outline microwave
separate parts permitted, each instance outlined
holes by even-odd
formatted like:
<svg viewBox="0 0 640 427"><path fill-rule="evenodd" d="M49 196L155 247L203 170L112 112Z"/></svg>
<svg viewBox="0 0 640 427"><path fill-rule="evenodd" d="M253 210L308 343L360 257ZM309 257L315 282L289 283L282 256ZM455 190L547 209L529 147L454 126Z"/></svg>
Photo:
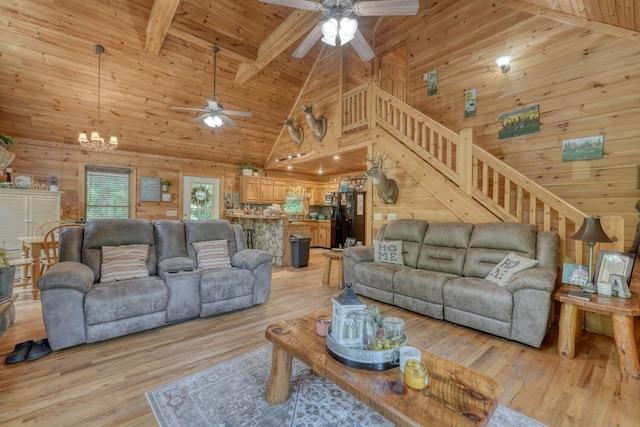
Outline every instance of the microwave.
<svg viewBox="0 0 640 427"><path fill-rule="evenodd" d="M325 193L325 201L324 199L325 204L331 204L333 199L333 193Z"/></svg>

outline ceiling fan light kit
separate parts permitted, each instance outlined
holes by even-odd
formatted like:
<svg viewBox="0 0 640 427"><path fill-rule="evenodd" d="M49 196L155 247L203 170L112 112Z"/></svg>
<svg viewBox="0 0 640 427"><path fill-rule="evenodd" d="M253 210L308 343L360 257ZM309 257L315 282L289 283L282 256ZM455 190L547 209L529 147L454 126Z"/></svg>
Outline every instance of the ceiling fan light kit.
<svg viewBox="0 0 640 427"><path fill-rule="evenodd" d="M315 43L319 40L330 46L341 46L350 42L362 61L368 61L375 57L375 53L358 28L358 22L350 16L416 15L419 9L419 0L372 0L363 2L350 0L322 0L318 2L307 0L260 0L263 2L312 11L320 11L327 19L313 28L293 53L293 57L302 59Z"/></svg>
<svg viewBox="0 0 640 427"><path fill-rule="evenodd" d="M217 54L220 50L218 46L213 45L211 49L214 55L213 68L213 92L211 96L207 101L207 105L203 108L175 107L171 107L176 110L191 111L196 111L205 113L192 120L196 122L203 119L204 124L212 128L218 128L226 124L233 126L239 126L236 122L228 116L253 117L252 113L248 111L237 111L225 110L216 91L217 63Z"/></svg>

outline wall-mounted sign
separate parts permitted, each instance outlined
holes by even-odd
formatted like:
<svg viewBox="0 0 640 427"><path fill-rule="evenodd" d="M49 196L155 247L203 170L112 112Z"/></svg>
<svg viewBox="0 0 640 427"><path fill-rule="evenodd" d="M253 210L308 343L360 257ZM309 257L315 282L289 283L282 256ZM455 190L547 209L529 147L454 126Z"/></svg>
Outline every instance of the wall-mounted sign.
<svg viewBox="0 0 640 427"><path fill-rule="evenodd" d="M160 178L148 177L140 177L140 201L160 202L160 190L161 186L160 182Z"/></svg>

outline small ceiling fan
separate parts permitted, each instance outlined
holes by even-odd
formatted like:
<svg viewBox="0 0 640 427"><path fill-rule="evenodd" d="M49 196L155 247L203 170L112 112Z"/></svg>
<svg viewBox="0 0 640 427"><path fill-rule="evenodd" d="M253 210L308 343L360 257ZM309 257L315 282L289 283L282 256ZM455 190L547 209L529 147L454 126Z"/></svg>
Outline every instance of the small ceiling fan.
<svg viewBox="0 0 640 427"><path fill-rule="evenodd" d="M221 99L216 93L217 54L220 50L218 46L215 45L211 47L214 54L214 62L213 67L214 71L213 76L213 93L207 101L207 105L203 108L175 107L171 107L171 109L189 111L197 111L205 113L192 120L195 122L202 120L207 126L215 128L219 127L226 123L232 126L237 126L238 124L228 116L252 117L253 113L246 111L239 111L225 110L221 103Z"/></svg>
<svg viewBox="0 0 640 427"><path fill-rule="evenodd" d="M356 20L350 17L353 15L362 16L411 15L417 14L419 7L419 0L379 0L363 1L343 0L322 0L318 2L307 0L259 0L263 2L301 9L321 12L327 19L321 22L312 29L292 55L296 58L303 58L315 43L320 39L331 46L342 45L351 42L354 49L363 61L370 61L375 55L371 47L358 29Z"/></svg>

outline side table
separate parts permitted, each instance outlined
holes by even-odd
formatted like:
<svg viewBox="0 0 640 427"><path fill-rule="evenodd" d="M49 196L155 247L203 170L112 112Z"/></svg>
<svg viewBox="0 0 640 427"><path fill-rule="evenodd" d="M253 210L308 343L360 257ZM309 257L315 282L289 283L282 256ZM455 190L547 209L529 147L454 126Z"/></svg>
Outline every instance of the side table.
<svg viewBox="0 0 640 427"><path fill-rule="evenodd" d="M614 338L618 354L620 371L623 376L629 376L635 378L640 378L640 365L634 327L634 317L640 316L640 295L636 292L632 292L632 297L628 299L616 297L609 297L593 294L592 300L588 301L572 297L567 294L569 290L578 290L576 286L564 285L555 293L555 300L562 303L559 323L558 346L558 355L571 359L575 357L575 345L576 337L580 332L580 322L582 312L591 312L611 316L613 326Z"/></svg>
<svg viewBox="0 0 640 427"><path fill-rule="evenodd" d="M332 260L335 260L338 264L338 284L340 289L343 289L344 285L343 272L343 256L342 252L324 252L325 260L322 279L322 283L329 286L330 282L331 268Z"/></svg>

